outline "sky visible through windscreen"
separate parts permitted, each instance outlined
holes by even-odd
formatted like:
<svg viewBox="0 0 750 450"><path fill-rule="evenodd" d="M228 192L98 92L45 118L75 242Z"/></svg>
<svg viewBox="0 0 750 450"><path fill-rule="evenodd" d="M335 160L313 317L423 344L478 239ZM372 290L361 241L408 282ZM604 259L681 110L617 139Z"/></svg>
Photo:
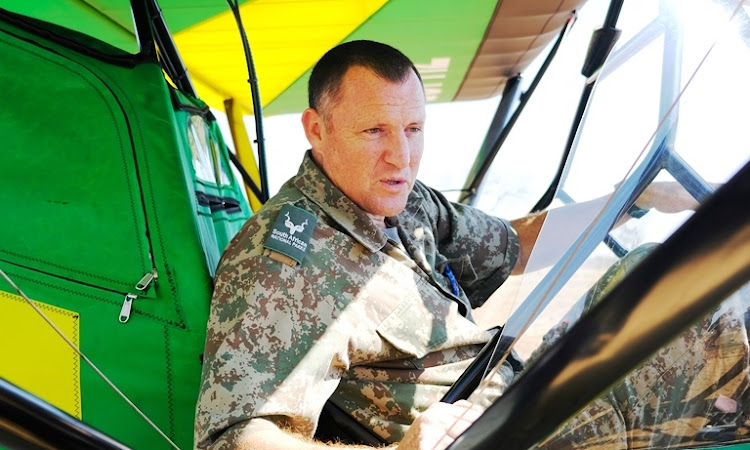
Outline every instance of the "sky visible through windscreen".
<svg viewBox="0 0 750 450"><path fill-rule="evenodd" d="M566 37L557 55L500 151L483 184L476 206L499 217L513 218L525 215L546 189L558 166L585 81L580 72L592 32L602 26L610 0L590 0L578 13L578 19ZM500 100L495 97L486 100L428 104L425 131L425 150L418 178L428 185L440 190L451 200L457 200ZM263 118L270 192L275 193L284 182L296 173L305 151L309 146L301 126L300 114L289 114ZM610 99L611 104L623 104L614 118L598 117L599 120L608 120L621 130L633 129L641 118L658 115L658 91L650 94L639 91L645 87L623 81L618 96ZM617 45L622 45L643 29L658 13L658 2L651 0L633 0L625 3L617 25L623 32ZM734 151L734 159L746 161L748 150L722 140L737 139L735 135L703 133L689 138L689 142L699 142L705 145L719 145L727 152ZM641 67L631 64L630 70L643 71L654 70L660 55L643 52ZM648 141L640 137L651 132L656 125L656 120L640 127L645 131L632 141L632 146L641 149ZM696 17L691 20L706 29L703 35L710 35L713 25L709 17ZM524 73L525 91L545 55ZM591 175L582 179L589 182L607 169L592 167L584 169ZM650 104L627 102L634 92L639 92ZM693 46L699 51L688 59L687 67L696 67L693 59L701 57L705 47ZM250 137L255 136L254 122L250 116L246 122ZM712 97L712 88L704 86L702 95ZM716 173L717 179L708 181L724 181L725 174ZM729 74L719 74L729 82L735 81ZM603 150L602 155L612 156L616 152ZM593 137L607 145L606 137ZM683 124L681 119L681 128L691 128L694 124ZM222 123L226 137L230 136L227 126ZM704 159L695 163L703 165L711 163ZM691 117L692 121L702 121L703 117ZM722 65L713 63L713 71ZM707 156L711 152L693 152ZM601 195L598 187L594 195ZM225 122L219 112L220 122Z"/></svg>
<svg viewBox="0 0 750 450"><path fill-rule="evenodd" d="M590 0L580 12L576 23L568 35L555 60L524 111L498 157L501 162L494 165L482 190L478 206L488 212L504 217L510 218L524 215L546 188L557 167L585 79L580 73L591 32L602 24L609 2L604 0ZM425 150L418 178L430 186L440 190L451 200L456 200L465 182L500 100L499 96L483 100L428 104L425 131ZM274 194L284 182L296 173L305 151L309 146L301 126L300 113L264 117L264 130L270 191ZM542 61L538 61L524 74L524 82L527 88ZM231 136L222 113L217 112L225 136ZM254 122L250 116L246 122L250 137L255 137Z"/></svg>
<svg viewBox="0 0 750 450"><path fill-rule="evenodd" d="M574 163L563 188L578 202L609 194L632 166L636 154L651 147L650 138L659 123L660 110L673 101L661 101L662 72L678 72L678 86L691 83L680 103L675 149L708 182L722 183L750 159L746 135L746 105L750 103L750 49L727 24L727 11L719 3L730 4L732 0L694 2L694 9L686 8L684 50L679 71L663 67L664 45L663 35L643 46L630 44L658 14L659 1L633 0L626 2L617 26L623 31L615 51L627 45L637 48L620 67L600 80L579 135ZM578 14L578 19L495 160L480 191L476 206L491 214L509 219L524 216L542 195L556 171L586 79L580 73L592 31L602 26L609 0L590 0ZM458 198L500 99L496 97L487 100L427 105L425 148L419 179L442 192L452 201ZM272 194L296 172L308 145L301 126L299 114L268 117L264 121L270 190ZM669 215L653 213L618 229L614 236L629 249L650 242L663 242L691 213ZM479 316L487 326L502 323L545 273L539 271L505 284L487 303ZM612 261L613 255L604 245L593 254L604 258L580 273L591 272L570 284L568 297L575 300ZM523 356L527 356L548 329L566 312L569 305L555 302L535 324ZM525 86L529 86L540 61L525 73ZM250 136L254 136L252 119L247 121ZM656 179L672 179L664 172ZM718 37L721 45L712 46ZM709 57L702 61L710 48Z"/></svg>

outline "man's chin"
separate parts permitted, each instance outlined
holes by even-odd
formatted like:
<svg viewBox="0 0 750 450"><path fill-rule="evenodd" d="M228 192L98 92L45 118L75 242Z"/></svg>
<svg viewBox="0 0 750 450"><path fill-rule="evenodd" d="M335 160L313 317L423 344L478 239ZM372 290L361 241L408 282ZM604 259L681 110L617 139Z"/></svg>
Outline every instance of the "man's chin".
<svg viewBox="0 0 750 450"><path fill-rule="evenodd" d="M393 202L387 203L389 204L380 205L376 214L381 215L385 217L390 217L395 216L399 214L404 210L406 205L406 201L404 199L403 201Z"/></svg>

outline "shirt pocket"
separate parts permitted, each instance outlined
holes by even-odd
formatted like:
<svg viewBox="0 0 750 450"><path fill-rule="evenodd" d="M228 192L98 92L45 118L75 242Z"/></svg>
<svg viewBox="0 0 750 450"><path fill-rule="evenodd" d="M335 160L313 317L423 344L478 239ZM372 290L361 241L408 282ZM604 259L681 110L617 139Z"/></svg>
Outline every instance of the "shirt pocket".
<svg viewBox="0 0 750 450"><path fill-rule="evenodd" d="M426 281L420 278L416 284L416 289L404 290L399 304L376 328L378 335L398 350L414 358L421 358L432 352L463 345L480 343L487 340L487 333L459 314L457 303L445 297Z"/></svg>

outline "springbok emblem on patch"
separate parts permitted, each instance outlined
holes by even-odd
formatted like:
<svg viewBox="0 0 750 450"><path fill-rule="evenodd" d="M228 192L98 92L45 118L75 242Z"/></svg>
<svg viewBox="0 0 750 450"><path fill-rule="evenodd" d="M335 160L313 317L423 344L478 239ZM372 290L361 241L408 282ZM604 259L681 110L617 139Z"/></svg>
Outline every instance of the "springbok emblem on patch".
<svg viewBox="0 0 750 450"><path fill-rule="evenodd" d="M307 218L303 223L297 225L292 222L290 218L289 212L286 212L286 216L285 225L289 230L291 237L297 232L303 232L308 222Z"/></svg>

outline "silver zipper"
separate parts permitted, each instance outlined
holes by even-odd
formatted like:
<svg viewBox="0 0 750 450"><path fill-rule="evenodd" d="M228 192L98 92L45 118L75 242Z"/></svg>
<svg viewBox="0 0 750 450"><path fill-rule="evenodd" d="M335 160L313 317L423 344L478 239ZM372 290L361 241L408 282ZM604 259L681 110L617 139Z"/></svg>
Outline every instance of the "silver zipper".
<svg viewBox="0 0 750 450"><path fill-rule="evenodd" d="M147 290L151 283L158 279L158 274L155 268L149 272L145 274L135 286L136 290L143 291Z"/></svg>
<svg viewBox="0 0 750 450"><path fill-rule="evenodd" d="M133 300L137 299L139 297L133 294L127 293L124 300L119 316L119 322L124 323L128 322L131 314Z"/></svg>
<svg viewBox="0 0 750 450"><path fill-rule="evenodd" d="M123 302L119 316L119 322L124 323L128 322L132 311L132 302L139 297L135 294L127 293ZM158 276L156 269L152 269L151 271L145 274L135 286L137 290L142 292L147 290L151 284L157 280Z"/></svg>

